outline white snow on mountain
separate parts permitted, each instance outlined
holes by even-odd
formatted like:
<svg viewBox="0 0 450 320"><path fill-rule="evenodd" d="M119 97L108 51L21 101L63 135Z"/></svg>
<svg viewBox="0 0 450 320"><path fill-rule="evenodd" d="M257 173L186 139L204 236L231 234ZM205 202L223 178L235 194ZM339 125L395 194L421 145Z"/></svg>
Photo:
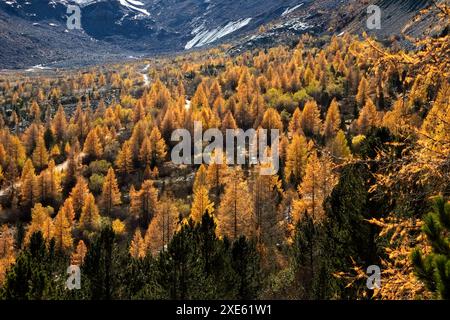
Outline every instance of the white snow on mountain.
<svg viewBox="0 0 450 320"><path fill-rule="evenodd" d="M139 8L138 6L142 6L144 5L142 2L133 0L119 0L120 4L134 11L137 11L147 16L151 15L150 14L147 10L143 8Z"/></svg>
<svg viewBox="0 0 450 320"><path fill-rule="evenodd" d="M300 4L296 6L291 8L287 8L282 14L282 16L285 16L293 12L302 6L303 6L303 3Z"/></svg>
<svg viewBox="0 0 450 320"><path fill-rule="evenodd" d="M185 49L188 50L195 47L201 47L207 44L209 44L244 27L249 24L252 18L245 18L247 19L242 19L235 21L228 22L225 26L216 28L211 30L204 30L204 25L193 30L192 34L195 34L195 37L188 42L185 46Z"/></svg>

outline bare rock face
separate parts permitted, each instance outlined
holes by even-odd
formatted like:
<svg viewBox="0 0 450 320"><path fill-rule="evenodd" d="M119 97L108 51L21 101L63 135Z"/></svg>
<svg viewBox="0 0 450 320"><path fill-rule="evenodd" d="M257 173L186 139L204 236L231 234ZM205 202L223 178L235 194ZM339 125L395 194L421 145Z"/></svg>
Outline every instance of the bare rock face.
<svg viewBox="0 0 450 320"><path fill-rule="evenodd" d="M39 64L51 64L55 66L66 66L90 64L132 56L169 53L216 45L221 42L235 41L238 51L247 47L285 43L305 32L313 33L346 31L355 32L362 32L367 18L366 6L359 1L351 0L290 0L276 1L252 0L240 1L218 0L18 0L0 0L0 68L24 68ZM373 0L383 11L383 28L375 33L380 36L389 36L403 28L418 11L430 4L430 0L399 0ZM70 4L80 7L81 30L72 30L67 27L67 8Z"/></svg>

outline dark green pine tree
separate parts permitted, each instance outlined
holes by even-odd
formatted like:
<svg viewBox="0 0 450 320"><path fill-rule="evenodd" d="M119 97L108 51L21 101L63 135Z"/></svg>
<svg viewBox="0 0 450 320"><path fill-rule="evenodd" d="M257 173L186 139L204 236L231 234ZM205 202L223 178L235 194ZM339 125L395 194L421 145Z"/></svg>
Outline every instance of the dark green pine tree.
<svg viewBox="0 0 450 320"><path fill-rule="evenodd" d="M298 293L299 294L298 298L303 299L314 299L313 287L314 285L314 272L317 259L317 250L315 250L314 245L317 245L318 240L317 238L318 234L311 216L305 211L304 217L297 223L293 246L293 265L295 273L296 282L302 284Z"/></svg>
<svg viewBox="0 0 450 320"><path fill-rule="evenodd" d="M237 285L237 298L247 300L256 299L261 289L261 276L260 259L254 242L248 240L243 236L233 243L232 252L232 266L238 278Z"/></svg>
<svg viewBox="0 0 450 320"><path fill-rule="evenodd" d="M373 264L378 264L378 250L375 244L376 227L367 222L373 215L373 204L370 199L368 190L369 186L370 172L365 164L351 164L343 168L338 185L334 189L331 195L325 203L326 217L325 226L325 239L322 249L325 267L329 269L330 281L328 282L329 290L328 294L345 299L352 299L357 296L359 290L365 290L365 283L357 284L351 288L346 288L348 284L330 275L339 272L346 272L353 267L353 261L358 265L366 267Z"/></svg>
<svg viewBox="0 0 450 320"><path fill-rule="evenodd" d="M236 299L238 292L238 277L233 267L230 242L226 239L219 239L215 233L216 225L213 218L208 214L204 214L201 223L196 223L191 219L186 223L182 225L180 230L175 234L166 251L162 252L158 259L158 281L171 299Z"/></svg>
<svg viewBox="0 0 450 320"><path fill-rule="evenodd" d="M81 269L82 279L82 288L86 297L93 300L108 300L117 298L116 294L119 284L118 285L119 274L121 270L121 266L119 265L118 250L115 240L115 234L111 227L106 227L101 232L97 239L94 240L88 251Z"/></svg>
<svg viewBox="0 0 450 320"><path fill-rule="evenodd" d="M158 273L159 277L158 281L171 299L177 300L194 299L203 299L212 298L214 285L204 272L195 232L196 228L194 221L191 218L187 223L182 225L181 229L174 235L168 246L167 250L161 253L158 259Z"/></svg>
<svg viewBox="0 0 450 320"><path fill-rule="evenodd" d="M341 173L340 179L329 198L325 202L326 219L320 223L314 223L309 215L305 213L304 218L297 224L293 247L293 260L296 282L302 284L298 294L300 299L328 299L332 298L351 299L358 295L358 291L365 288L365 283L359 283L347 289L347 283L343 280L337 278L333 275L338 272L348 272L353 266L353 260L358 265L366 266L376 264L378 255L374 239L376 234L375 228L367 222L371 215L373 205L369 199L368 182L370 175L368 168L362 164L352 164L344 167Z"/></svg>
<svg viewBox="0 0 450 320"><path fill-rule="evenodd" d="M151 255L147 255L144 259L136 259L131 257L128 252L128 254L124 256L121 264L124 268L120 275L120 283L123 285L120 291L120 299L143 300L160 300L169 298L167 293L158 282L157 270L156 260Z"/></svg>
<svg viewBox="0 0 450 320"><path fill-rule="evenodd" d="M433 211L427 214L424 219L424 223L422 230L430 243L432 248L432 252L424 257L419 248L414 251L412 255L412 260L414 267L416 276L423 281L428 289L435 294L437 298L450 300L450 202L446 202L443 197L439 196L434 200Z"/></svg>
<svg viewBox="0 0 450 320"><path fill-rule="evenodd" d="M9 300L37 300L60 299L66 299L68 291L64 288L67 277L65 272L69 263L68 257L56 252L53 239L49 244L48 249L40 231L31 236L29 245L20 253L13 267L7 272L6 277L1 294L2 298Z"/></svg>

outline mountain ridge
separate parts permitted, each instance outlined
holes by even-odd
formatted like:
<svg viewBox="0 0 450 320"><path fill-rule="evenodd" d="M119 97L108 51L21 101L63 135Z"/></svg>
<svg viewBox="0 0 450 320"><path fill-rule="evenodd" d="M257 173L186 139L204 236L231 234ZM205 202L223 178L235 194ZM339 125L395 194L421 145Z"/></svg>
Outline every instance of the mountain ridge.
<svg viewBox="0 0 450 320"><path fill-rule="evenodd" d="M23 68L38 64L63 64L67 61L77 64L74 57L81 56L80 64L87 64L109 58L173 53L216 45L226 41L236 40L242 42L241 49L257 44L259 38L270 45L285 41L306 32L321 33L346 31L360 33L364 31L367 4L352 0L287 0L272 2L255 0L241 1L215 0L118 0L111 1L99 0L38 0L31 2L24 0L1 0L0 8L0 68ZM386 25L390 27L375 33L385 37L391 33L394 28L400 29L418 11L429 4L428 0L413 1L409 0L394 1L386 0L374 1L387 12L395 10L404 15L404 19L386 19ZM67 5L80 5L82 30L68 30L65 24L67 20ZM263 26L271 32L265 34L259 30ZM28 47L25 53L18 50L24 45ZM337 25L333 30L332 23Z"/></svg>

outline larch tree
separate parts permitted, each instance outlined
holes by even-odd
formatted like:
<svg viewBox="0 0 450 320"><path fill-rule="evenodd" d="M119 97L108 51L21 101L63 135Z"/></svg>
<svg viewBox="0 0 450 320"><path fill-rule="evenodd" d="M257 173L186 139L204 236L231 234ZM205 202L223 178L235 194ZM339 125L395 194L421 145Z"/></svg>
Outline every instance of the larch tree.
<svg viewBox="0 0 450 320"><path fill-rule="evenodd" d="M65 138L66 133L67 129L67 121L66 116L64 110L62 106L59 106L59 107L52 122L52 129L57 142L62 142Z"/></svg>
<svg viewBox="0 0 450 320"><path fill-rule="evenodd" d="M212 192L215 196L215 202L219 202L219 197L222 191L222 188L225 183L225 180L228 174L228 167L226 164L226 160L224 155L222 151L211 154L211 161L207 168L206 181L207 185L210 187Z"/></svg>
<svg viewBox="0 0 450 320"><path fill-rule="evenodd" d="M41 110L38 103L34 100L33 100L31 105L30 108L31 116L32 114L33 121L38 122L42 121L41 120Z"/></svg>
<svg viewBox="0 0 450 320"><path fill-rule="evenodd" d="M76 247L75 252L72 253L71 258L71 264L74 265L80 266L83 264L85 257L87 253L87 248L83 240L79 240L79 241Z"/></svg>
<svg viewBox="0 0 450 320"><path fill-rule="evenodd" d="M299 221L303 216L306 210L310 214L314 222L322 221L326 215L323 207L323 203L330 194L337 182L337 178L333 171L333 164L329 158L323 154L321 158L317 157L317 153L314 149L309 157L304 178L298 189L300 195L300 199L294 202L292 215L295 221Z"/></svg>
<svg viewBox="0 0 450 320"><path fill-rule="evenodd" d="M358 89L356 97L356 101L358 106L361 107L365 105L369 96L369 84L366 78L363 76L360 81L358 87Z"/></svg>
<svg viewBox="0 0 450 320"><path fill-rule="evenodd" d="M254 235L254 215L253 208L250 204L252 200L248 185L244 178L243 172L239 167L230 173L226 183L224 195L217 213L218 227L219 234L229 237L231 239L235 240L242 236L250 238Z"/></svg>
<svg viewBox="0 0 450 320"><path fill-rule="evenodd" d="M333 140L330 142L329 147L331 153L336 162L341 162L347 159L351 156L351 152L344 132L341 130L339 130Z"/></svg>
<svg viewBox="0 0 450 320"><path fill-rule="evenodd" d="M61 178L61 174L56 168L54 160L50 160L47 170L42 171L40 175L35 179L34 187L34 202L43 202L54 204L58 204L61 199L62 195Z"/></svg>
<svg viewBox="0 0 450 320"><path fill-rule="evenodd" d="M131 257L135 259L141 259L145 257L147 252L143 237L142 236L141 231L138 227L135 231L133 238L130 245L129 252Z"/></svg>
<svg viewBox="0 0 450 320"><path fill-rule="evenodd" d="M167 198L162 200L159 206L156 214L149 226L145 235L144 240L145 246L147 251L151 252L152 256L156 256L160 251L164 251L165 248L169 243L176 229L177 224L179 219L179 213L177 208L174 204L172 199Z"/></svg>
<svg viewBox="0 0 450 320"><path fill-rule="evenodd" d="M130 139L129 138L128 143L132 153L132 157L133 161L138 162L139 158L140 149L144 141L144 140L148 135L148 131L152 126L151 122L147 120L140 120L139 122L134 125ZM127 142L125 142L122 147L123 148Z"/></svg>
<svg viewBox="0 0 450 320"><path fill-rule="evenodd" d="M59 212L65 215L66 218L70 225L73 226L75 219L75 210L74 210L72 197L68 197L64 202L64 203L61 207Z"/></svg>
<svg viewBox="0 0 450 320"><path fill-rule="evenodd" d="M149 137L147 137L143 140L139 153L139 159L141 163L142 166L151 166L152 162L152 144Z"/></svg>
<svg viewBox="0 0 450 320"><path fill-rule="evenodd" d="M283 130L283 123L282 123L280 115L276 109L272 108L268 108L265 112L261 123L261 128L269 130L274 129L278 129L281 133Z"/></svg>
<svg viewBox="0 0 450 320"><path fill-rule="evenodd" d="M129 141L125 141L118 155L117 156L116 163L117 171L121 174L125 176L131 174L134 170L133 161L132 150Z"/></svg>
<svg viewBox="0 0 450 320"><path fill-rule="evenodd" d="M201 164L195 175L193 186L193 192L199 188L202 187L207 187L208 185L208 172L207 167L203 164Z"/></svg>
<svg viewBox="0 0 450 320"><path fill-rule="evenodd" d="M72 190L70 194L70 198L72 199L73 208L75 212L75 218L78 220L81 214L82 209L84 205L85 196L88 194L89 190L88 185L86 181L83 177L78 177L77 182L75 186Z"/></svg>
<svg viewBox="0 0 450 320"><path fill-rule="evenodd" d="M130 196L131 200L130 209L131 213L140 223L142 227L146 229L151 221L155 215L158 208L158 192L154 185L153 180L145 180L142 184L141 189L138 191L130 192Z"/></svg>
<svg viewBox="0 0 450 320"><path fill-rule="evenodd" d="M7 271L12 264L14 264L15 260L14 240L13 235L11 231L5 223L4 225L0 227L0 284L2 284Z"/></svg>
<svg viewBox="0 0 450 320"><path fill-rule="evenodd" d="M285 171L286 181L288 181L294 185L297 186L301 181L305 172L307 162L308 152L308 146L306 138L300 134L294 134L291 142L287 148L286 157L286 164Z"/></svg>
<svg viewBox="0 0 450 320"><path fill-rule="evenodd" d="M295 134L303 134L302 125L301 126L302 113L300 109L301 108L296 108L289 123L288 130L289 134L292 136Z"/></svg>
<svg viewBox="0 0 450 320"><path fill-rule="evenodd" d="M324 124L324 128L323 133L326 140L332 139L336 134L340 128L341 122L341 117L338 103L337 103L336 99L333 99L328 110Z"/></svg>
<svg viewBox="0 0 450 320"><path fill-rule="evenodd" d="M108 170L107 176L105 177L102 189L101 200L101 206L104 212L109 216L113 208L121 204L121 195L113 168L110 167Z"/></svg>
<svg viewBox="0 0 450 320"><path fill-rule="evenodd" d="M203 221L202 220L203 215L207 213L211 215L214 211L214 204L209 198L209 191L207 185L200 185L194 190L193 201L191 211L191 216L194 221L197 222Z"/></svg>
<svg viewBox="0 0 450 320"><path fill-rule="evenodd" d="M93 159L97 159L101 156L102 152L102 148L99 137L98 136L96 130L92 129L94 130L90 130L87 136L84 144L83 151L88 159L93 160Z"/></svg>
<svg viewBox="0 0 450 320"><path fill-rule="evenodd" d="M101 217L99 213L99 210L95 202L95 199L91 192L85 195L84 203L81 214L80 219L80 227L84 230L94 231L99 229L101 220Z"/></svg>
<svg viewBox="0 0 450 320"><path fill-rule="evenodd" d="M362 134L366 134L369 130L370 128L375 127L379 124L380 121L378 112L375 105L370 98L367 98L364 106L361 110L358 118L356 122L357 129L358 133Z"/></svg>
<svg viewBox="0 0 450 320"><path fill-rule="evenodd" d="M35 175L35 170L32 162L29 158L25 163L20 180L20 201L22 206L30 208L33 206L33 202L35 198L34 195L35 193L34 188L36 176Z"/></svg>
<svg viewBox="0 0 450 320"><path fill-rule="evenodd" d="M282 190L281 189L281 181L277 175L260 175L260 167L256 167L251 173L249 184L250 192L252 196L252 202L255 218L254 230L259 244L262 244L267 247L273 247L278 242L280 234L279 231L279 224L281 220L278 213L277 206Z"/></svg>
<svg viewBox="0 0 450 320"><path fill-rule="evenodd" d="M49 156L46 148L45 143L43 136L39 136L37 143L32 155L33 162L36 168L41 169L43 169L48 163Z"/></svg>
<svg viewBox="0 0 450 320"><path fill-rule="evenodd" d="M41 203L37 203L33 208L31 214L32 219L25 236L25 243L28 243L32 235L36 232L41 232L45 240L50 241L53 235L53 223L49 212L49 208L44 208Z"/></svg>
<svg viewBox="0 0 450 320"><path fill-rule="evenodd" d="M152 166L159 165L164 162L167 152L167 147L165 142L161 135L161 134L159 130L155 125L151 131L149 139L151 143L151 159L152 163L151 164Z"/></svg>
<svg viewBox="0 0 450 320"><path fill-rule="evenodd" d="M209 107L209 103L208 98L205 92L204 85L205 84L201 83L198 86L196 91L191 101L192 108L195 110L200 110L204 108L208 108Z"/></svg>
<svg viewBox="0 0 450 320"><path fill-rule="evenodd" d="M53 223L54 227L53 232L53 236L55 240L55 244L57 249L64 251L71 249L73 244L72 232L72 228L71 224L67 218L66 213L62 208L60 210L54 219Z"/></svg>
<svg viewBox="0 0 450 320"><path fill-rule="evenodd" d="M133 121L134 123L138 123L140 120L144 120L145 118L145 111L144 106L141 99L139 99L136 103L136 104L133 110Z"/></svg>
<svg viewBox="0 0 450 320"><path fill-rule="evenodd" d="M320 116L320 112L319 108L317 104L314 100L311 100L306 103L302 113L301 123L303 131L307 136L319 136L322 126L322 124Z"/></svg>
<svg viewBox="0 0 450 320"><path fill-rule="evenodd" d="M223 135L226 136L226 130L232 130L237 129L237 125L232 113L228 110L223 119L221 126L221 130Z"/></svg>

